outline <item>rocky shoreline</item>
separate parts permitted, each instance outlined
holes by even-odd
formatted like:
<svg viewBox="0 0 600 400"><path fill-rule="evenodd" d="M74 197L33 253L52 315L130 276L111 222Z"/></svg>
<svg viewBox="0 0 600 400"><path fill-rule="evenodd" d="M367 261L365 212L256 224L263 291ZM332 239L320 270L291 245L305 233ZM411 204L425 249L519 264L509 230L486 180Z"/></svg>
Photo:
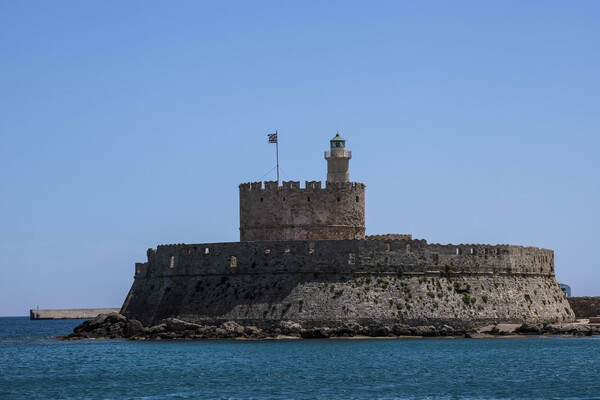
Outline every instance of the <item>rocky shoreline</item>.
<svg viewBox="0 0 600 400"><path fill-rule="evenodd" d="M284 321L269 329L261 329L254 326L242 326L232 320L218 325L200 325L174 318L167 318L160 324L150 327L145 327L138 321L117 313L100 314L96 319L86 321L75 328L73 333L58 338L63 340L98 339L161 340L243 339L251 340L284 339L342 338L423 337L463 337L468 338L537 335L556 335L587 336L600 335L600 324L584 324L580 323L558 324L500 324L490 325L476 329L456 329L446 325L438 327L434 326L411 326L399 324L377 327L362 326L356 323L336 328L321 327L306 329L299 324L291 321Z"/></svg>

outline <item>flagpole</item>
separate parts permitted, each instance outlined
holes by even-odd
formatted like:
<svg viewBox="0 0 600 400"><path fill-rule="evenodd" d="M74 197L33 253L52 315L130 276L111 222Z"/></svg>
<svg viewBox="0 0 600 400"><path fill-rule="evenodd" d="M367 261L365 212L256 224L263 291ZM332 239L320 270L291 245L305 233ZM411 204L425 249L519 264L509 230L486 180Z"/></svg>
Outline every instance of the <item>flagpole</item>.
<svg viewBox="0 0 600 400"><path fill-rule="evenodd" d="M277 186L279 186L279 171L278 154L278 142L277 129L276 132L276 154L277 172Z"/></svg>

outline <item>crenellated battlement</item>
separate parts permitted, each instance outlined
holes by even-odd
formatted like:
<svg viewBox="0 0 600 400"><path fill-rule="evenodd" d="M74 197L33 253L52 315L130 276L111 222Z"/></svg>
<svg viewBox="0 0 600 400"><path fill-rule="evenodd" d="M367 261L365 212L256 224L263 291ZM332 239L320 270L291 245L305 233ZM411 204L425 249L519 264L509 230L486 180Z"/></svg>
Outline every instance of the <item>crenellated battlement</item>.
<svg viewBox="0 0 600 400"><path fill-rule="evenodd" d="M277 185L277 181L262 181L258 182L249 182L240 184L239 187L240 192L255 191L271 191L288 190L292 189L302 191L327 190L346 190L351 191L356 190L360 191L364 190L365 186L363 183L355 182L326 182L323 189L321 181L305 181L304 187L301 188L300 181L282 181L281 185Z"/></svg>
<svg viewBox="0 0 600 400"><path fill-rule="evenodd" d="M412 235L410 234L379 234L375 235L369 235L365 236L365 239L372 240L412 240Z"/></svg>
<svg viewBox="0 0 600 400"><path fill-rule="evenodd" d="M382 273L396 273L399 268L406 274L447 274L449 270L464 274L498 274L554 276L554 255L552 250L521 246L469 244L452 245L429 244L423 239L362 239L354 240L234 242L160 246L148 250L148 263L136 265L136 276L186 274L275 273L287 272L308 273L363 273L376 271Z"/></svg>

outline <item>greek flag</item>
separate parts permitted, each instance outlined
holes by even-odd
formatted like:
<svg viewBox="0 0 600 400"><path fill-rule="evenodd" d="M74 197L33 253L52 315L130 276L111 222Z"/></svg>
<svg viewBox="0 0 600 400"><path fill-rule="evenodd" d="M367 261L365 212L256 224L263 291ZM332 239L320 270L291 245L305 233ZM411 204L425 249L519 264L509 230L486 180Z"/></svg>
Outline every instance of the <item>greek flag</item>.
<svg viewBox="0 0 600 400"><path fill-rule="evenodd" d="M275 134L268 134L268 143L277 143L277 133L273 133Z"/></svg>

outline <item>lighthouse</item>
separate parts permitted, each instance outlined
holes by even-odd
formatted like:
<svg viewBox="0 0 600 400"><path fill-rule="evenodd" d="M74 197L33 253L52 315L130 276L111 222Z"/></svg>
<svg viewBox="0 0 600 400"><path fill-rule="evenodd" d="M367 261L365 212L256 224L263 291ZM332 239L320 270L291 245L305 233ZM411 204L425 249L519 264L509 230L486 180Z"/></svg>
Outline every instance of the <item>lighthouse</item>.
<svg viewBox="0 0 600 400"><path fill-rule="evenodd" d="M351 152L346 150L345 145L345 140L337 133L335 137L330 140L330 150L325 152L325 158L327 161L327 182L349 182L349 161L351 157Z"/></svg>

